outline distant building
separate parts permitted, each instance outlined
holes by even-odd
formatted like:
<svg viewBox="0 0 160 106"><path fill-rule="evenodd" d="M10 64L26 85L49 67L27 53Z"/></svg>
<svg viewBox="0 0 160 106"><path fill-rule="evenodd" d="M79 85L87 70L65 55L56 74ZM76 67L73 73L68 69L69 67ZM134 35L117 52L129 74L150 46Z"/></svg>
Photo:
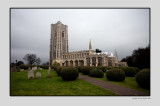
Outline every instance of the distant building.
<svg viewBox="0 0 160 106"><path fill-rule="evenodd" d="M54 64L52 63L56 62L60 63L61 66L127 66L127 63L125 62L119 62L117 53L116 49L114 55L113 53L105 52L101 53L97 53L93 50L92 49L91 40L89 43L89 50L86 50L74 52L69 52L68 49L69 49L68 42L68 26L63 24L59 21L55 24L51 24L51 31L50 48L50 56L49 60L50 64Z"/></svg>

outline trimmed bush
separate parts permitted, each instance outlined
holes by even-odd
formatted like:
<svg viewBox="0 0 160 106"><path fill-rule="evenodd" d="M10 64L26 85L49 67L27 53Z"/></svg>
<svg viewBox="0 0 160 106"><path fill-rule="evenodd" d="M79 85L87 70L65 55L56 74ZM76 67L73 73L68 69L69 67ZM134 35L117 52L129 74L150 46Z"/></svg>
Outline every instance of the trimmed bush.
<svg viewBox="0 0 160 106"><path fill-rule="evenodd" d="M125 79L125 75L124 71L120 70L122 69L115 68L114 68L110 69L110 70L106 72L106 76L108 80L113 81L124 81Z"/></svg>
<svg viewBox="0 0 160 106"><path fill-rule="evenodd" d="M81 74L82 72L82 70L83 66L80 66L76 67Z"/></svg>
<svg viewBox="0 0 160 106"><path fill-rule="evenodd" d="M99 69L103 71L104 72L106 72L107 68L108 67L102 66L98 66L97 69Z"/></svg>
<svg viewBox="0 0 160 106"><path fill-rule="evenodd" d="M150 70L148 69L143 69L139 71L136 75L136 81L140 87L150 89Z"/></svg>
<svg viewBox="0 0 160 106"><path fill-rule="evenodd" d="M104 75L103 71L99 69L95 69L91 70L89 74L91 77L102 78Z"/></svg>
<svg viewBox="0 0 160 106"><path fill-rule="evenodd" d="M62 69L60 73L60 77L61 76L63 80L76 80L76 79L79 75L79 73L77 69L78 68L72 67L66 67L62 68Z"/></svg>
<svg viewBox="0 0 160 106"><path fill-rule="evenodd" d="M59 66L58 68L57 66L56 72L58 75L59 77L61 72L61 71L63 67Z"/></svg>
<svg viewBox="0 0 160 106"><path fill-rule="evenodd" d="M90 72L93 68L94 70L94 67L88 66L86 67L82 67L81 70L84 75L89 75Z"/></svg>
<svg viewBox="0 0 160 106"><path fill-rule="evenodd" d="M125 72L125 76L128 77L135 77L135 76L139 69L135 67L118 67L121 69Z"/></svg>
<svg viewBox="0 0 160 106"><path fill-rule="evenodd" d="M57 68L61 65L57 62L55 62L50 66L52 70L53 68L56 72Z"/></svg>

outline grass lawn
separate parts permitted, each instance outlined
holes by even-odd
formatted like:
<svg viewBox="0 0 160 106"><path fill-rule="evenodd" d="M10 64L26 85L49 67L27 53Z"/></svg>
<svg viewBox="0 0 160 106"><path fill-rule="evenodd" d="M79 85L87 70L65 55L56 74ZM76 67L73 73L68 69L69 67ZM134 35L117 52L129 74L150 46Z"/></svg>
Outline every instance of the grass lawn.
<svg viewBox="0 0 160 106"><path fill-rule="evenodd" d="M10 95L13 96L19 96L26 95L30 96L34 95L37 96L62 95L62 96L69 95L73 95L82 96L86 95L90 96L95 95L119 95L107 90L106 90L103 88L96 86L85 81L80 79L78 79L74 81L64 81L58 76L57 75L55 71L51 71L51 78L46 78L47 74L47 70L44 70L40 71L42 75L43 76L39 79L36 79L28 80L27 73L26 69L24 72L11 72L10 81Z"/></svg>
<svg viewBox="0 0 160 106"><path fill-rule="evenodd" d="M136 81L135 78L136 77L125 77L125 80L122 82L110 81L106 78L106 74L105 72L103 78L94 78L96 79L102 80L108 82L109 82L120 85L126 87L138 90L144 92L149 93L150 91L150 90L139 87L139 86ZM85 75L89 77L91 76L87 75ZM91 77L93 78L95 77ZM83 74L82 73L82 75L83 75Z"/></svg>

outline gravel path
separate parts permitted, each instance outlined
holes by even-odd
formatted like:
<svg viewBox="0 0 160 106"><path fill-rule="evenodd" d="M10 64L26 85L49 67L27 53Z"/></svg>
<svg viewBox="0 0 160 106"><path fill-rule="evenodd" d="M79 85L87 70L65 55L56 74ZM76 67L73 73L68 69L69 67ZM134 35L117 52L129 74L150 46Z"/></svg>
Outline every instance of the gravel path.
<svg viewBox="0 0 160 106"><path fill-rule="evenodd" d="M82 75L79 75L79 78L86 81L91 83L100 87L102 87L106 89L116 93L122 96L150 96L150 94L149 93L145 93L140 91L125 87L111 83L107 82L92 78Z"/></svg>

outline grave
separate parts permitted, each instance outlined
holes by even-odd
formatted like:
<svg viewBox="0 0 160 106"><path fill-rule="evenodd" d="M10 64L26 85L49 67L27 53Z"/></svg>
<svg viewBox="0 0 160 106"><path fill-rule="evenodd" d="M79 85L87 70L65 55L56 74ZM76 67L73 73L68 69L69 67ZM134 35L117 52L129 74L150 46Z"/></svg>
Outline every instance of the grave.
<svg viewBox="0 0 160 106"><path fill-rule="evenodd" d="M34 79L34 71L33 70L29 70L28 73L28 79Z"/></svg>
<svg viewBox="0 0 160 106"><path fill-rule="evenodd" d="M36 73L36 78L41 78L41 73L39 72Z"/></svg>
<svg viewBox="0 0 160 106"><path fill-rule="evenodd" d="M24 70L25 69L20 69L20 72L23 72Z"/></svg>

